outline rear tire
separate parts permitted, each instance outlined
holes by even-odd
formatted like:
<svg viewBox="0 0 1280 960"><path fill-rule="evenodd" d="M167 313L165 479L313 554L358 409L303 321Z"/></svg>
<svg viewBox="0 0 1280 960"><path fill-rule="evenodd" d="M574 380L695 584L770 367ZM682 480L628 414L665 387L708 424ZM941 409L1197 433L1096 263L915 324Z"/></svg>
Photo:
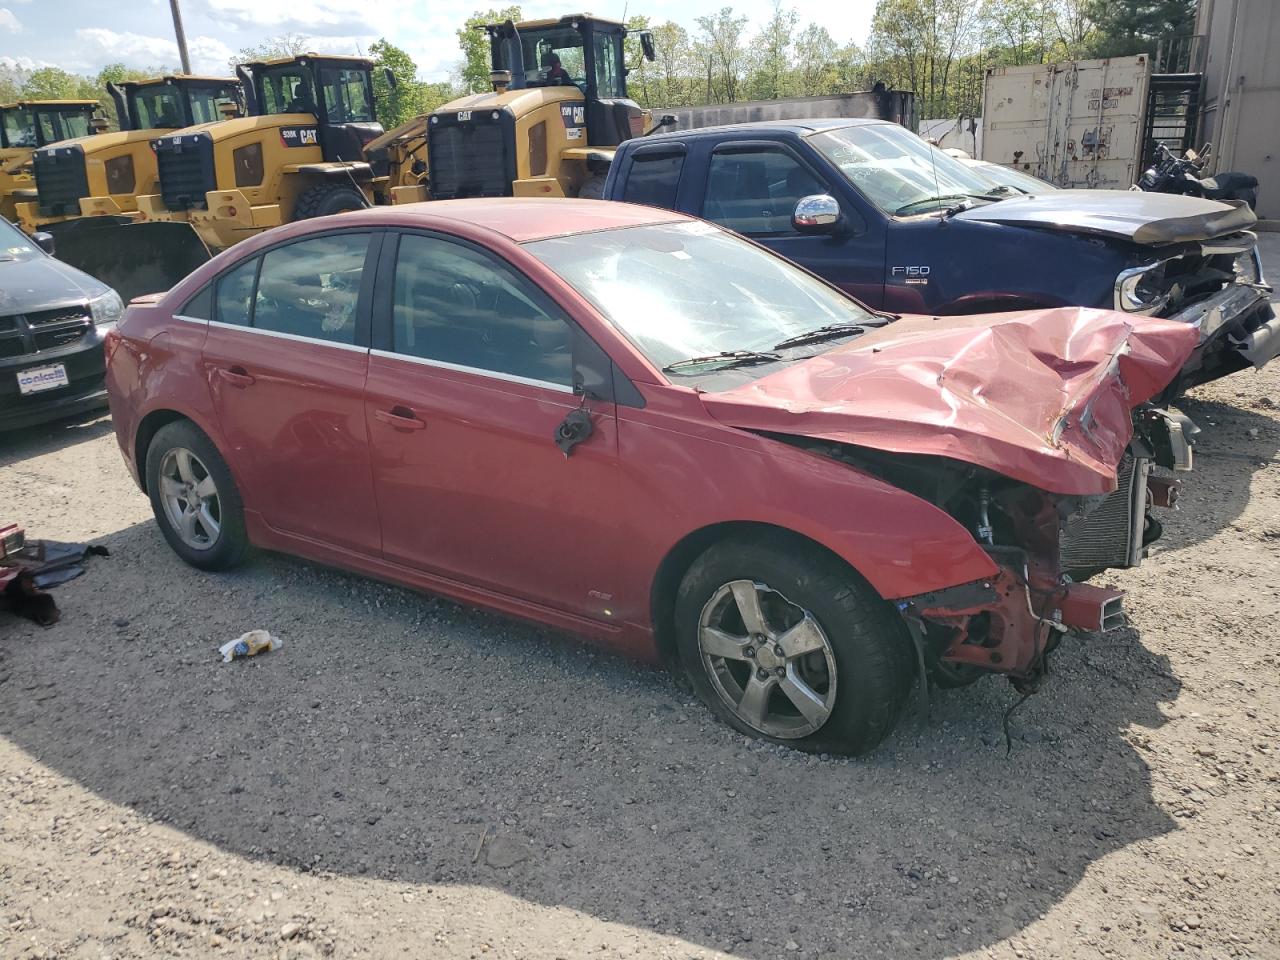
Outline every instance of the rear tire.
<svg viewBox="0 0 1280 960"><path fill-rule="evenodd" d="M147 449L145 467L146 484L157 523L170 546L188 564L204 570L226 570L243 561L249 545L241 497L227 465L210 439L192 421L178 420L165 425L155 435Z"/></svg>
<svg viewBox="0 0 1280 960"><path fill-rule="evenodd" d="M336 214L349 211L363 209L367 206L365 195L350 184L322 184L306 190L299 198L295 206L293 219L297 221Z"/></svg>
<svg viewBox="0 0 1280 960"><path fill-rule="evenodd" d="M577 198L586 199L603 199L606 180L605 175L595 174L588 177L580 186L577 194Z"/></svg>
<svg viewBox="0 0 1280 960"><path fill-rule="evenodd" d="M909 634L891 608L847 565L811 544L784 534L729 539L713 546L694 562L683 579L675 603L675 628L680 657L693 686L713 713L744 734L811 752L862 754L875 748L895 726L913 683L915 659Z"/></svg>

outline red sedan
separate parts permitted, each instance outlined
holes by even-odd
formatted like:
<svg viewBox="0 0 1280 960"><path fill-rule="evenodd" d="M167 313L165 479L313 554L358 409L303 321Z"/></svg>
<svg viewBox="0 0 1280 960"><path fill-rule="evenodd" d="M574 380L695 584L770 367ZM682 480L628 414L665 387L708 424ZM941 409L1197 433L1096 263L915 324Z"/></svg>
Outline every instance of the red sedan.
<svg viewBox="0 0 1280 960"><path fill-rule="evenodd" d="M956 685L993 671L1031 682L1062 629L1103 627L1118 597L1071 581L1064 572L1137 563L1147 542L1149 438L1132 438L1132 408L1166 385L1196 341L1187 326L1079 308L945 320L879 316L774 254L706 223L657 209L587 200L454 200L349 213L272 230L224 252L167 293L137 300L107 342L109 396L121 450L175 553L198 568L223 569L241 561L250 545L285 551L589 636L634 656L681 663L708 706L740 731L816 751L865 752L890 732L917 675Z"/></svg>

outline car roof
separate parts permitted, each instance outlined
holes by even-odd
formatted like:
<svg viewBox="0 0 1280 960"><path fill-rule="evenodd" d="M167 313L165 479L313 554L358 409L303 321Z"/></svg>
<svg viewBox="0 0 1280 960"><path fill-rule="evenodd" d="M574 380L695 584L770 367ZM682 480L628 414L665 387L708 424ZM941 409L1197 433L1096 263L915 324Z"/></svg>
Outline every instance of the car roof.
<svg viewBox="0 0 1280 960"><path fill-rule="evenodd" d="M656 134L640 139L634 139L628 142L637 145L659 140L678 139L737 132L749 132L754 131L791 133L801 136L816 132L847 127L891 123L891 121L869 118L841 118L832 117L795 119L752 121Z"/></svg>
<svg viewBox="0 0 1280 960"><path fill-rule="evenodd" d="M499 233L518 243L576 234L644 225L684 221L693 219L677 212L633 204L597 200L531 197L527 198L486 198L428 201L417 203L376 207L363 211L340 214L342 218L405 227L440 227L446 229L454 223L470 224Z"/></svg>

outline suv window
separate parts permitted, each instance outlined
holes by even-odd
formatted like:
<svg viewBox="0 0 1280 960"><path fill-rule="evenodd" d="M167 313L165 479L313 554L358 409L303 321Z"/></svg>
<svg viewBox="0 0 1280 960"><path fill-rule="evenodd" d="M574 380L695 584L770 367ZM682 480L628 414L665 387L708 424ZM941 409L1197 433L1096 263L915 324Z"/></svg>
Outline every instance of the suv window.
<svg viewBox="0 0 1280 960"><path fill-rule="evenodd" d="M717 151L711 158L705 195L703 216L738 232L752 236L794 233L791 220L796 203L805 196L829 192L827 188L790 153L779 148L762 147L755 149Z"/></svg>
<svg viewBox="0 0 1280 960"><path fill-rule="evenodd" d="M313 237L270 250L264 254L254 301L253 326L259 329L314 339L355 345L356 339L358 300L369 241L367 232Z"/></svg>
<svg viewBox="0 0 1280 960"><path fill-rule="evenodd" d="M406 234L400 239L394 280L393 349L400 354L565 386L572 384L572 358L569 320L529 282L497 259L463 245L434 237Z"/></svg>
<svg viewBox="0 0 1280 960"><path fill-rule="evenodd" d="M216 293L216 320L221 323L242 326L250 326L250 313L257 270L261 258L253 257L222 276L218 281Z"/></svg>
<svg viewBox="0 0 1280 960"><path fill-rule="evenodd" d="M675 210L679 182L685 158L684 151L671 153L648 150L635 153L629 169L622 197L624 201Z"/></svg>

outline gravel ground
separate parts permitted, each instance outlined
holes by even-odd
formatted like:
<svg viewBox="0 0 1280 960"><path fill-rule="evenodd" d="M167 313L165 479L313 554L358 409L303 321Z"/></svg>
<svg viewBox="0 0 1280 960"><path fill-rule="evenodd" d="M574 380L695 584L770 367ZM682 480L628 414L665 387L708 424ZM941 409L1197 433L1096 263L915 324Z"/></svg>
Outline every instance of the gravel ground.
<svg viewBox="0 0 1280 960"><path fill-rule="evenodd" d="M937 695L930 723L909 717L881 750L860 762L813 758L748 741L716 722L666 675L599 653L569 638L281 556L261 555L233 574L204 575L179 563L151 523L147 502L129 482L104 418L0 439L2 509L36 536L100 541L114 554L56 592L65 619L48 631L14 619L0 621L0 957L274 956L581 957L1280 957L1280 689L1275 626L1280 609L1279 366L1200 389L1184 407L1206 430L1160 550L1144 568L1103 579L1128 590L1132 629L1063 643L1052 679L1015 717L1013 751L1007 757L999 720L1015 694L1000 680ZM216 645L256 626L285 638L284 650L231 666L216 662ZM1280 277L1280 235L1266 235L1272 276Z"/></svg>

